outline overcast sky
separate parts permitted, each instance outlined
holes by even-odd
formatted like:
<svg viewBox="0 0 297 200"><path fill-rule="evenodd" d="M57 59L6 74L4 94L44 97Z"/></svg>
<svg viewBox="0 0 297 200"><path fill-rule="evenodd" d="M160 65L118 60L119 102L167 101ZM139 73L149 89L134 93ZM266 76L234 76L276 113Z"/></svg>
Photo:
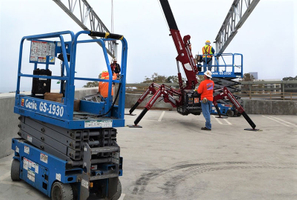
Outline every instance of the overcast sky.
<svg viewBox="0 0 297 200"><path fill-rule="evenodd" d="M260 79L279 79L290 76L295 77L297 73L297 0L261 0L253 12L239 31L225 52L230 53L242 53L244 57L244 73L257 72ZM129 47L128 60L127 83L133 83L140 82L149 77L155 72L161 75L169 76L177 74L175 57L177 53L171 37L169 35L169 29L158 0L114 0L114 32L124 35L128 42ZM0 92L15 91L20 39L24 36L66 30L70 30L76 33L82 29L51 0L0 0ZM190 34L193 54L201 53L201 49L207 39L213 42L229 10L233 0L169 0L178 27L182 36ZM111 4L109 0L87 0L107 27L111 30ZM85 74L99 74L92 67L95 61L82 58L84 68L78 68L77 71L85 71ZM24 88L30 88L32 82L28 80ZM28 63L28 58L23 60Z"/></svg>

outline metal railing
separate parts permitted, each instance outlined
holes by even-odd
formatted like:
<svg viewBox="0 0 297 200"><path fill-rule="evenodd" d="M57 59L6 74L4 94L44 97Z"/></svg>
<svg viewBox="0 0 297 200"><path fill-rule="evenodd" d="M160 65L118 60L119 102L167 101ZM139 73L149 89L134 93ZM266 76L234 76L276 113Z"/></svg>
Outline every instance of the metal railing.
<svg viewBox="0 0 297 200"><path fill-rule="evenodd" d="M297 81L249 81L247 82L242 82L240 83L242 84L238 86L241 88L241 91L235 94L242 97L247 97L250 99L255 99L286 100L297 100Z"/></svg>
<svg viewBox="0 0 297 200"><path fill-rule="evenodd" d="M241 89L240 92L239 92L233 93L243 98L255 99L276 100L297 100L297 81L244 81L240 83L242 84L237 86ZM130 84L126 84L126 92L131 93L138 94L142 94L148 87L151 83L128 83ZM178 84L174 83L166 83L166 85L171 86L175 88L179 88ZM163 83L159 83L157 84L161 84Z"/></svg>

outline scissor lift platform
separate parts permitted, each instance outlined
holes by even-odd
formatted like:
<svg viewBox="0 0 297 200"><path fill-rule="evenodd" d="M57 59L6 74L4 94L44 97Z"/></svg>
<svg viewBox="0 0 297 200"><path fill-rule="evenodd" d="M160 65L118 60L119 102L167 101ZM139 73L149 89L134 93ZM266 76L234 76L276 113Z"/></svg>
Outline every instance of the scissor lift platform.
<svg viewBox="0 0 297 200"><path fill-rule="evenodd" d="M243 76L243 55L238 53L224 53L219 55L213 55L213 64L211 65L212 77L217 78L224 78L229 79L242 78ZM198 66L200 70L199 69L198 75L204 75L204 72L208 70L203 60L201 55L198 61Z"/></svg>

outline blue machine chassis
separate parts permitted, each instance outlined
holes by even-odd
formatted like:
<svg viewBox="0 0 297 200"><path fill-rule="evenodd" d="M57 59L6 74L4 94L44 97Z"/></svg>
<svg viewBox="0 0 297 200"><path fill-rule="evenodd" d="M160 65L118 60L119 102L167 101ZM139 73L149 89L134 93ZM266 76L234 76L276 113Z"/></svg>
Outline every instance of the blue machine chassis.
<svg viewBox="0 0 297 200"><path fill-rule="evenodd" d="M14 155L13 159L20 161L20 172L19 177L23 180L37 189L49 197L51 197L51 192L52 186L54 182L58 181L64 184L72 184L72 186L77 188L76 192L77 192L76 196L80 197L81 188L89 189L92 184L90 183L96 181L91 178L87 180L83 178L84 172L82 167L76 167L72 168L67 162L52 155L37 148L30 144L25 140L21 138L12 138L12 148L14 151ZM100 179L101 183L103 180L108 185L109 178L115 178L119 175L105 177L102 174L102 179ZM120 165L119 176L122 176L122 159L121 157L119 163ZM108 192L108 187L105 188L105 196ZM107 165L105 167L107 171L111 167Z"/></svg>

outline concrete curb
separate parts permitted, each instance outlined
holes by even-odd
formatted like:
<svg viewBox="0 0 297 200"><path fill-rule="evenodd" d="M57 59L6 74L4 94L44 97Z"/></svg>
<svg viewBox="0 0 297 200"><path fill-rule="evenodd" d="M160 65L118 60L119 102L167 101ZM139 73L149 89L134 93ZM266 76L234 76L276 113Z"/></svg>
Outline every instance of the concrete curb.
<svg viewBox="0 0 297 200"><path fill-rule="evenodd" d="M243 105L246 112L246 113L251 114L259 114L278 115L297 115L297 101L283 100L257 100L243 99Z"/></svg>

